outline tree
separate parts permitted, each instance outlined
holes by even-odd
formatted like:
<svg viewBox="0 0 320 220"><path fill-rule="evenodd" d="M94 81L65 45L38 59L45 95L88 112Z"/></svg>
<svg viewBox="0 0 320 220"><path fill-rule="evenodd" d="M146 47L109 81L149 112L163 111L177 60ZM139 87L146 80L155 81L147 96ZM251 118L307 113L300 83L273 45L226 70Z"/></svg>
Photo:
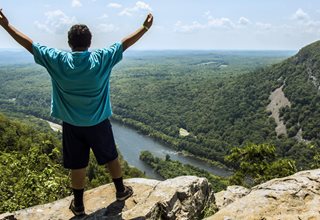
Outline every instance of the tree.
<svg viewBox="0 0 320 220"><path fill-rule="evenodd" d="M230 179L230 184L255 185L273 178L281 177L285 176L290 175L296 172L295 160L287 159L278 159L277 161L276 149L273 145L265 144L249 144L242 148L234 148L231 150L231 154L225 157L226 161L236 168L236 172L234 174Z"/></svg>

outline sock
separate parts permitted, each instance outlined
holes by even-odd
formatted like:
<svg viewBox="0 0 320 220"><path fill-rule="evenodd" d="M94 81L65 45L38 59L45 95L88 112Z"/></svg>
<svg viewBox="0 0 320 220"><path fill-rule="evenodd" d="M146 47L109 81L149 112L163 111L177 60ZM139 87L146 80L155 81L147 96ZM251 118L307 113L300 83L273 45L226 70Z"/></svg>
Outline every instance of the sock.
<svg viewBox="0 0 320 220"><path fill-rule="evenodd" d="M125 190L125 188L123 182L123 178L121 177L119 178L113 179L114 184L117 192L124 192Z"/></svg>
<svg viewBox="0 0 320 220"><path fill-rule="evenodd" d="M74 199L74 204L76 207L83 206L83 197L84 189L73 189Z"/></svg>

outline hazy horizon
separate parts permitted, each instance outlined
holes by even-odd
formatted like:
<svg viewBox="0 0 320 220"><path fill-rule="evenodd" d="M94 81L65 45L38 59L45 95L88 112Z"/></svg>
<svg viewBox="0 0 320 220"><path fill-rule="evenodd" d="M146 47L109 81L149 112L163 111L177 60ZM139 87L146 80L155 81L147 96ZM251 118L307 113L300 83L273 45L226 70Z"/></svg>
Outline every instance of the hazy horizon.
<svg viewBox="0 0 320 220"><path fill-rule="evenodd" d="M184 52L182 51L189 52L194 52L192 51L198 52L196 51L203 52L290 52L295 53L293 52L298 52L298 50L292 50L264 49L132 49L127 51L124 53L139 52L168 52L172 51L172 52L176 51L180 52L178 51ZM19 47L15 48L0 48L0 51L17 52L21 52L30 53L23 48ZM57 48L57 49L65 51L71 51L70 48ZM89 48L89 51L95 50L100 48Z"/></svg>

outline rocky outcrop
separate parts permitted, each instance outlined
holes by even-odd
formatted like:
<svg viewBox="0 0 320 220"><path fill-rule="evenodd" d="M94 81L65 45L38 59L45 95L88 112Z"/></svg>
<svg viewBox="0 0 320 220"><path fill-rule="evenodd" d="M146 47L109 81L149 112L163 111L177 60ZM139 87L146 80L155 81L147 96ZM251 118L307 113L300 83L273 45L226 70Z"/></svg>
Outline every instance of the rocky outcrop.
<svg viewBox="0 0 320 220"><path fill-rule="evenodd" d="M317 170L305 171L300 172L288 177L270 180L270 181L254 187L247 194L243 193L244 197L236 199L231 203L225 206L221 205L222 208L215 214L207 219L208 220L271 220L279 220L291 220L295 219L306 220L313 220L320 219L320 169ZM242 190L233 190L233 194L229 189L229 195L225 198L237 198L244 191ZM219 194L216 200L219 201Z"/></svg>
<svg viewBox="0 0 320 220"><path fill-rule="evenodd" d="M162 181L146 179L130 179L126 180L126 184L132 186L134 190L134 195L124 202L116 202L113 184L108 184L85 192L85 197L86 213L90 214L83 219L89 220L116 219L150 219L154 220L163 219L192 220L200 219L203 210L207 207L216 207L220 210L212 216L205 220L290 220L294 219L307 220L315 220L320 219L320 169L316 170L304 171L284 178L274 179L249 189L238 186L229 186L226 190L214 194L208 182L205 178L201 178L192 176L184 176ZM72 197L68 197L63 199L49 204L41 205L22 210L12 213L8 213L0 215L0 219L38 219L54 220L73 219L73 215L68 208Z"/></svg>
<svg viewBox="0 0 320 220"><path fill-rule="evenodd" d="M271 113L270 117L273 117L277 125L277 126L275 129L276 132L278 136L282 135L287 135L287 131L286 127L284 123L280 117L280 109L287 106L291 107L291 103L290 102L285 95L283 91L284 84L279 88L278 88L271 93L269 97L270 101L269 105L267 107L267 111L270 111Z"/></svg>
<svg viewBox="0 0 320 220"><path fill-rule="evenodd" d="M213 193L211 187L206 179L192 176L184 176L162 181L138 178L126 180L126 184L132 186L134 191L134 195L124 202L117 202L115 199L115 190L113 184L107 184L91 190L86 191L84 196L87 216L85 220L114 219L198 219L205 207L209 204L213 202ZM49 204L41 205L22 210L12 213L8 213L0 215L0 219L4 219L9 216L13 219L26 219L30 220L35 219L41 219L60 220L73 218L73 214L68 209L72 197L68 197Z"/></svg>
<svg viewBox="0 0 320 220"><path fill-rule="evenodd" d="M219 210L223 208L241 198L246 195L250 192L250 190L244 187L240 186L228 186L226 190L219 192L214 194L215 200L215 204L216 206Z"/></svg>

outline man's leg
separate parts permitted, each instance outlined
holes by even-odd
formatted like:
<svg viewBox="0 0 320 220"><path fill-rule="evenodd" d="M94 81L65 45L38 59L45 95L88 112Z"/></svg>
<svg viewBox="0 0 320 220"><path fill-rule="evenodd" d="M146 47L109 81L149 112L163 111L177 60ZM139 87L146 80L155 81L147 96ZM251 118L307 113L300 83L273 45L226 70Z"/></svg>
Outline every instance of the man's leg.
<svg viewBox="0 0 320 220"><path fill-rule="evenodd" d="M86 168L81 168L83 169L72 169L71 172L71 184L73 189L84 189L85 183L86 172Z"/></svg>
<svg viewBox="0 0 320 220"><path fill-rule="evenodd" d="M74 197L74 204L76 207L80 207L83 206L83 196L85 184L86 170L86 168L81 168L83 169L72 169L71 172L71 186L73 191Z"/></svg>
<svg viewBox="0 0 320 220"><path fill-rule="evenodd" d="M111 176L113 180L116 190L116 197L118 201L123 201L128 198L133 194L132 188L123 184L122 169L118 158L118 154L115 143L112 128L110 122L107 118L106 120L95 126L91 127L90 134L86 135L89 139L87 141L92 147L93 152L96 158L99 165L104 165L108 169Z"/></svg>
<svg viewBox="0 0 320 220"><path fill-rule="evenodd" d="M71 170L71 186L73 191L74 197L70 204L69 208L76 216L85 214L84 206L83 201L83 196L85 184L86 168L88 165L89 160L90 148L88 144L82 139L86 133L83 128L84 127L79 127L63 122L63 157L64 167Z"/></svg>
<svg viewBox="0 0 320 220"><path fill-rule="evenodd" d="M125 186L123 182L122 171L120 163L118 157L116 159L111 161L107 163L106 167L107 167L112 178L117 192L116 193L116 197L118 201L123 201L132 196L133 192L132 187L128 186Z"/></svg>
<svg viewBox="0 0 320 220"><path fill-rule="evenodd" d="M123 192L125 189L123 182L122 173L121 165L120 164L118 157L116 159L109 162L107 164L106 168L108 169L111 176L115 185L117 193L118 192Z"/></svg>
<svg viewBox="0 0 320 220"><path fill-rule="evenodd" d="M112 177L114 179L122 177L122 171L120 163L118 157L116 159L107 163L107 167L110 173L110 174Z"/></svg>

